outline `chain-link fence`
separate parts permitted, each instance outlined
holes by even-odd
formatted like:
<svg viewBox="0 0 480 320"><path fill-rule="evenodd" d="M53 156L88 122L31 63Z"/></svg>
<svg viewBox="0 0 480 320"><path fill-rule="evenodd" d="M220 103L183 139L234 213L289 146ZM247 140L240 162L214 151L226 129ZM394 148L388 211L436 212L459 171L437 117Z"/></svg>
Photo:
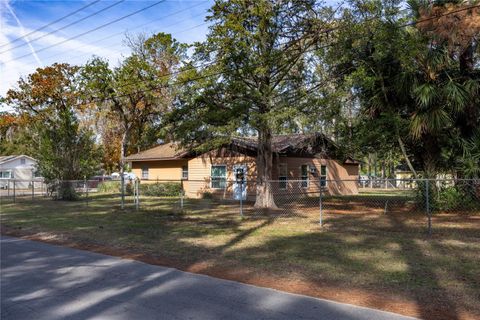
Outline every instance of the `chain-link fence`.
<svg viewBox="0 0 480 320"><path fill-rule="evenodd" d="M9 199L14 202L23 199L27 198L34 199L37 197L45 197L48 193L48 188L46 184L43 179L22 180L16 179L0 179L0 199Z"/></svg>
<svg viewBox="0 0 480 320"><path fill-rule="evenodd" d="M4 202L17 202L28 201L38 199L69 200L89 200L89 194L109 193L113 196L122 194L120 188L107 190L101 186L106 184L104 181L94 180L67 180L47 182L40 178L31 180L9 179L0 179L0 199Z"/></svg>
<svg viewBox="0 0 480 320"><path fill-rule="evenodd" d="M299 180L273 180L260 184L255 181L229 181L223 178L209 178L201 180L158 180L150 181L126 180L122 191L120 180L111 180L107 181L95 180L57 181L46 183L42 180L4 180L0 182L0 201L5 202L35 201L40 199L75 200L82 202L87 206L91 203L110 201L112 207L139 210L163 210L175 213L203 212L229 214L233 216L248 216L263 215L291 217L322 225L331 217L344 214L367 215L383 215L406 214L419 215L427 228L431 231L432 215L448 213L459 214L480 214L480 179L405 179L343 180L313 179L307 176ZM124 196L124 203L122 203L122 192Z"/></svg>

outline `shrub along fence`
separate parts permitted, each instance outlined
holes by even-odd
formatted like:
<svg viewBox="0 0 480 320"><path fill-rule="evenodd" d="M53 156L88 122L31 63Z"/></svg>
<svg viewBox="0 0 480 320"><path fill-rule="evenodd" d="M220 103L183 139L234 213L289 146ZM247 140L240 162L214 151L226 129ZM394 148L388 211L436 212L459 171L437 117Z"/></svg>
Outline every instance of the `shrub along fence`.
<svg viewBox="0 0 480 320"><path fill-rule="evenodd" d="M110 201L114 208L121 208L141 210L165 210L173 213L182 212L183 214L209 212L227 213L233 216L252 216L262 214L302 218L322 226L328 216L345 214L370 215L416 214L425 218L427 232L432 232L432 215L445 213L466 214L480 214L480 179L422 179L331 180L306 176L299 180L283 179L265 183L271 194L270 208L256 208L255 203L258 184L254 181L229 181L223 178L218 178L199 180L161 180L149 181L127 180L122 191L120 181L113 180L107 181L89 180L44 182L38 179L33 181L17 180L2 181L0 188L0 202L14 202L41 199L83 201L87 206L92 202ZM121 206L122 192L125 196L125 204Z"/></svg>

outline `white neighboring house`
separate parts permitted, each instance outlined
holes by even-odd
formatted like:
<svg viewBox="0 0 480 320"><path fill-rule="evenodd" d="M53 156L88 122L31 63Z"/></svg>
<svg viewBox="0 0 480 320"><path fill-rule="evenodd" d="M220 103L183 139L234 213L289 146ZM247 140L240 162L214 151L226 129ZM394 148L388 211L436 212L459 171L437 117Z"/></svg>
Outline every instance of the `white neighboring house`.
<svg viewBox="0 0 480 320"><path fill-rule="evenodd" d="M36 178L35 173L36 172L37 160L31 157L24 155L12 155L8 156L0 156L0 188L7 188L8 181L13 179L17 180L14 186L19 189L29 188L31 185L31 181ZM10 181L10 188L12 188L12 184Z"/></svg>

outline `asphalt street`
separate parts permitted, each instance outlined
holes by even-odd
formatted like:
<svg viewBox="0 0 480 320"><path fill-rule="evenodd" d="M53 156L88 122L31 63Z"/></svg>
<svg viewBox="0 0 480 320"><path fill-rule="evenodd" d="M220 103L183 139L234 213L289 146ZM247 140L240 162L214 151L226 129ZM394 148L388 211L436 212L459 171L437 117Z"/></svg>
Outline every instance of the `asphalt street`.
<svg viewBox="0 0 480 320"><path fill-rule="evenodd" d="M1 319L31 319L35 320L74 319L321 319L372 320L381 319L398 320L413 319L391 313L298 295L180 271L175 269L157 266L80 250L9 237L0 237L1 280L0 305Z"/></svg>

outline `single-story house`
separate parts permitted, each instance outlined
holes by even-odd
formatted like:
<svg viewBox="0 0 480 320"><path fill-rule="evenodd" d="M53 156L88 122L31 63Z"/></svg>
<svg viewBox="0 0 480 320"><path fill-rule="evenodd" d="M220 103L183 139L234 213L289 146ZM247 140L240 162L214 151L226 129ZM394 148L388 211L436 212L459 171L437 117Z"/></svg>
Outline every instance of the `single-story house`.
<svg viewBox="0 0 480 320"><path fill-rule="evenodd" d="M165 143L144 151L126 157L134 174L139 177L142 183L176 181L182 181L186 196L195 198L202 197L205 193L222 195L224 197L234 197L239 185L236 181L236 176L240 171L245 177L246 183L240 185L242 193L250 198L255 196L257 137L238 137L218 148L201 153L192 151L181 147L175 143ZM275 194L283 194L294 193L311 194L318 193L320 188L331 194L358 194L357 184L359 171L359 163L350 157L340 161L334 157L338 149L334 142L321 134L292 134L273 136L272 147L274 153L271 184Z"/></svg>
<svg viewBox="0 0 480 320"><path fill-rule="evenodd" d="M19 189L23 189L31 187L31 181L36 177L35 173L36 173L37 160L31 157L24 155L10 155L8 156L0 156L0 188L6 188L9 181L14 179L16 180L15 187Z"/></svg>

